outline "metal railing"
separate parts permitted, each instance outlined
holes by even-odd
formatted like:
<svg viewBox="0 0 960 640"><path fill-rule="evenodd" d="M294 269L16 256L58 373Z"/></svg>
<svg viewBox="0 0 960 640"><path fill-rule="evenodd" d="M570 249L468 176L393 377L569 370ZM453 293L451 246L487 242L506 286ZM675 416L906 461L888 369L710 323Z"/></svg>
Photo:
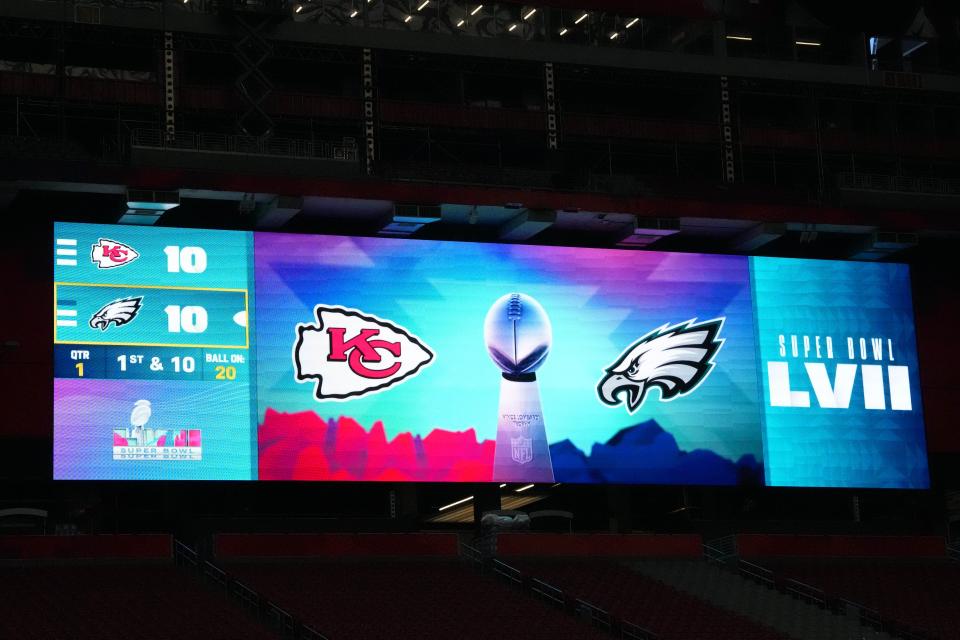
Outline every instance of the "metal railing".
<svg viewBox="0 0 960 640"><path fill-rule="evenodd" d="M584 600L577 598L573 604L578 615L584 617L592 626L596 626L611 631L614 626L614 619L610 613Z"/></svg>
<svg viewBox="0 0 960 640"><path fill-rule="evenodd" d="M709 542L703 543L702 547L705 559L710 562L721 564L726 564L737 558L736 536L732 535L726 536L714 539Z"/></svg>
<svg viewBox="0 0 960 640"><path fill-rule="evenodd" d="M592 626L602 629L614 637L633 640L659 640L657 635L639 626L616 617L584 599L568 599L563 590L538 578L526 575L516 568L496 558L484 562L479 550L466 544L460 543L461 556L472 562L479 557L481 567L486 568L516 587L534 596L545 600L568 614L583 618Z"/></svg>
<svg viewBox="0 0 960 640"><path fill-rule="evenodd" d="M173 549L174 562L176 566L181 566L196 569L199 565L199 560L198 555L195 551L178 540L174 540Z"/></svg>
<svg viewBox="0 0 960 640"><path fill-rule="evenodd" d="M470 545L461 542L459 546L460 556L477 566L482 568L484 561L484 556L480 549Z"/></svg>
<svg viewBox="0 0 960 640"><path fill-rule="evenodd" d="M960 561L960 547L951 546L947 546L946 551L948 557L956 561Z"/></svg>
<svg viewBox="0 0 960 640"><path fill-rule="evenodd" d="M861 603L830 595L822 589L791 578L778 577L774 571L756 564L738 559L736 565L736 572L744 577L754 580L767 587L797 598L837 615L854 615L862 626L905 640L931 640L930 637L907 625L885 618L880 611ZM734 569L728 561L721 562L730 570ZM707 555L707 561L712 559Z"/></svg>
<svg viewBox="0 0 960 640"><path fill-rule="evenodd" d="M356 139L347 137L339 141L314 141L302 139L246 136L235 134L185 132L181 130L171 137L167 137L161 129L132 129L130 141L132 147L173 149L198 152L272 156L309 159L318 159L351 163L358 162L358 145Z"/></svg>
<svg viewBox="0 0 960 640"><path fill-rule="evenodd" d="M783 580L783 585L784 589L787 593L807 602L823 607L827 606L827 598L825 592L821 589L796 580L787 578Z"/></svg>
<svg viewBox="0 0 960 640"><path fill-rule="evenodd" d="M850 190L873 191L940 196L960 196L960 179L929 177L898 176L894 175L853 172L841 172L837 174L838 188Z"/></svg>
<svg viewBox="0 0 960 640"><path fill-rule="evenodd" d="M620 627L620 637L624 639L635 640L658 640L658 636L652 632L646 629L625 621L622 621Z"/></svg>
<svg viewBox="0 0 960 640"><path fill-rule="evenodd" d="M740 559L738 559L738 570L741 575L747 577L764 585L770 587L775 587L775 575L773 571L759 565Z"/></svg>
<svg viewBox="0 0 960 640"><path fill-rule="evenodd" d="M251 587L239 581L209 560L203 559L196 551L175 539L173 550L175 564L195 574L199 579L221 591L259 621L277 631L284 640L328 640L325 636L297 619L289 612L262 596Z"/></svg>
<svg viewBox="0 0 960 640"><path fill-rule="evenodd" d="M531 591L538 596L557 605L564 606L566 603L563 590L537 578L533 578L530 582Z"/></svg>
<svg viewBox="0 0 960 640"><path fill-rule="evenodd" d="M508 580L517 584L522 584L523 581L521 572L515 568L499 560L495 559L491 561L491 568L494 573Z"/></svg>

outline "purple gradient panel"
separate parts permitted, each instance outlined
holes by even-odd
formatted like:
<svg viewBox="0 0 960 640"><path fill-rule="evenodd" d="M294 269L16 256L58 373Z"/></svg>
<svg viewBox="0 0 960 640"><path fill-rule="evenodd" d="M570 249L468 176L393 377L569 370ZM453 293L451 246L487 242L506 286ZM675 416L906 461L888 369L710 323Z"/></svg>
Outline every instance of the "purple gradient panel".
<svg viewBox="0 0 960 640"><path fill-rule="evenodd" d="M233 383L197 383L192 381L104 380L56 379L54 386L54 478L71 480L94 479L138 480L157 479L175 480L192 479L255 479L255 445L250 428L250 409L245 385ZM201 446L202 460L113 460L113 446L121 441L115 440L114 429L130 429L132 408L137 400L150 400L152 412L146 426L152 429L167 431L165 444L177 446ZM185 431L188 435L186 443L181 436Z"/></svg>

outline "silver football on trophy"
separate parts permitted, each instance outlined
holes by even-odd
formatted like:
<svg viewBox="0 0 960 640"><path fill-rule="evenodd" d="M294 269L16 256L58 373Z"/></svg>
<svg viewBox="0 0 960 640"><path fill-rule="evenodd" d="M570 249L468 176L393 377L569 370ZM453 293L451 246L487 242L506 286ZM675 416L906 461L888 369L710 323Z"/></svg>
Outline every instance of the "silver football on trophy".
<svg viewBox="0 0 960 640"><path fill-rule="evenodd" d="M537 370L543 363L549 351L552 338L552 330L548 316L539 302L530 296L522 293L511 293L503 296L493 303L486 316L484 324L484 339L491 358L504 373L512 375L529 374Z"/></svg>

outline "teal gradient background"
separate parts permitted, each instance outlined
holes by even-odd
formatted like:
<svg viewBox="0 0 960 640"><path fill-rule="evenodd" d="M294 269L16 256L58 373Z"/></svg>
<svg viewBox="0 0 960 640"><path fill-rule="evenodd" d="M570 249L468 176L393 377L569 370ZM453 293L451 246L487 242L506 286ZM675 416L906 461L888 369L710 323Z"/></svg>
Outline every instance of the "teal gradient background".
<svg viewBox="0 0 960 640"><path fill-rule="evenodd" d="M755 292L758 342L765 405L769 405L769 383L766 363L771 360L788 361L793 390L810 390L802 360L779 357L779 334L832 336L835 347L835 360L823 360L832 381L837 363L861 363L847 357L846 338L877 337L893 339L895 364L909 367L913 411L889 410L865 410L859 371L849 409L821 409L811 392L811 408L766 406L764 432L767 484L772 486L922 488L929 486L921 394L908 266L900 264L844 262L767 258L750 258Z"/></svg>

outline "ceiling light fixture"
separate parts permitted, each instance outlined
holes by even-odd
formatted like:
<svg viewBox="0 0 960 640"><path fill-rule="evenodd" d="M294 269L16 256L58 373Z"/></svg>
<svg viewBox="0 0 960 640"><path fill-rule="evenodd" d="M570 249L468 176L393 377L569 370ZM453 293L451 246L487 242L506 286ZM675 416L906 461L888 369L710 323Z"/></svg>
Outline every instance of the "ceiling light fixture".
<svg viewBox="0 0 960 640"><path fill-rule="evenodd" d="M799 46L803 46L818 47L822 45L822 43L815 41L806 41L798 40L794 43Z"/></svg>
<svg viewBox="0 0 960 640"><path fill-rule="evenodd" d="M295 13L299 14L300 13L301 13L303 9L303 5L302 4L298 4L295 8Z"/></svg>
<svg viewBox="0 0 960 640"><path fill-rule="evenodd" d="M727 35L726 38L727 40L731 40L751 42L753 40L752 36L742 35Z"/></svg>
<svg viewBox="0 0 960 640"><path fill-rule="evenodd" d="M522 492L532 488L536 485L532 484L529 484L522 487L516 489L515 492Z"/></svg>
<svg viewBox="0 0 960 640"><path fill-rule="evenodd" d="M565 27L560 29L559 34L560 36L564 36L567 32L568 34L568 29Z"/></svg>
<svg viewBox="0 0 960 640"><path fill-rule="evenodd" d="M429 5L430 0L423 0L423 2L417 7L417 11L421 11Z"/></svg>
<svg viewBox="0 0 960 640"><path fill-rule="evenodd" d="M640 18L636 17L632 19L625 25L625 29L629 29L635 25L636 25Z"/></svg>
<svg viewBox="0 0 960 640"><path fill-rule="evenodd" d="M512 24L508 27L508 31L510 32L514 31L517 27L517 24L515 23L513 24Z"/></svg>
<svg viewBox="0 0 960 640"><path fill-rule="evenodd" d="M537 9L535 8L531 8L523 17L524 20L528 20L536 13Z"/></svg>
<svg viewBox="0 0 960 640"><path fill-rule="evenodd" d="M466 22L466 20L461 18L457 23L456 26L459 28L463 26Z"/></svg>
<svg viewBox="0 0 960 640"><path fill-rule="evenodd" d="M470 15L473 16L477 14L483 7L483 4L478 4L470 13Z"/></svg>
<svg viewBox="0 0 960 640"><path fill-rule="evenodd" d="M439 508L438 511L443 511L458 505L462 504L471 500L473 500L474 496L468 496L468 497L454 502Z"/></svg>
<svg viewBox="0 0 960 640"><path fill-rule="evenodd" d="M359 13L360 12L356 9L353 9L351 13L349 15L350 18L355 18Z"/></svg>
<svg viewBox="0 0 960 640"><path fill-rule="evenodd" d="M580 17L575 20L574 24L577 25L587 18L589 14L585 11Z"/></svg>
<svg viewBox="0 0 960 640"><path fill-rule="evenodd" d="M404 23L409 23L412 19L412 15L407 15L404 19Z"/></svg>
<svg viewBox="0 0 960 640"><path fill-rule="evenodd" d="M618 32L614 32L610 34L609 38L610 40L614 40L618 38L619 37L619 33Z"/></svg>

